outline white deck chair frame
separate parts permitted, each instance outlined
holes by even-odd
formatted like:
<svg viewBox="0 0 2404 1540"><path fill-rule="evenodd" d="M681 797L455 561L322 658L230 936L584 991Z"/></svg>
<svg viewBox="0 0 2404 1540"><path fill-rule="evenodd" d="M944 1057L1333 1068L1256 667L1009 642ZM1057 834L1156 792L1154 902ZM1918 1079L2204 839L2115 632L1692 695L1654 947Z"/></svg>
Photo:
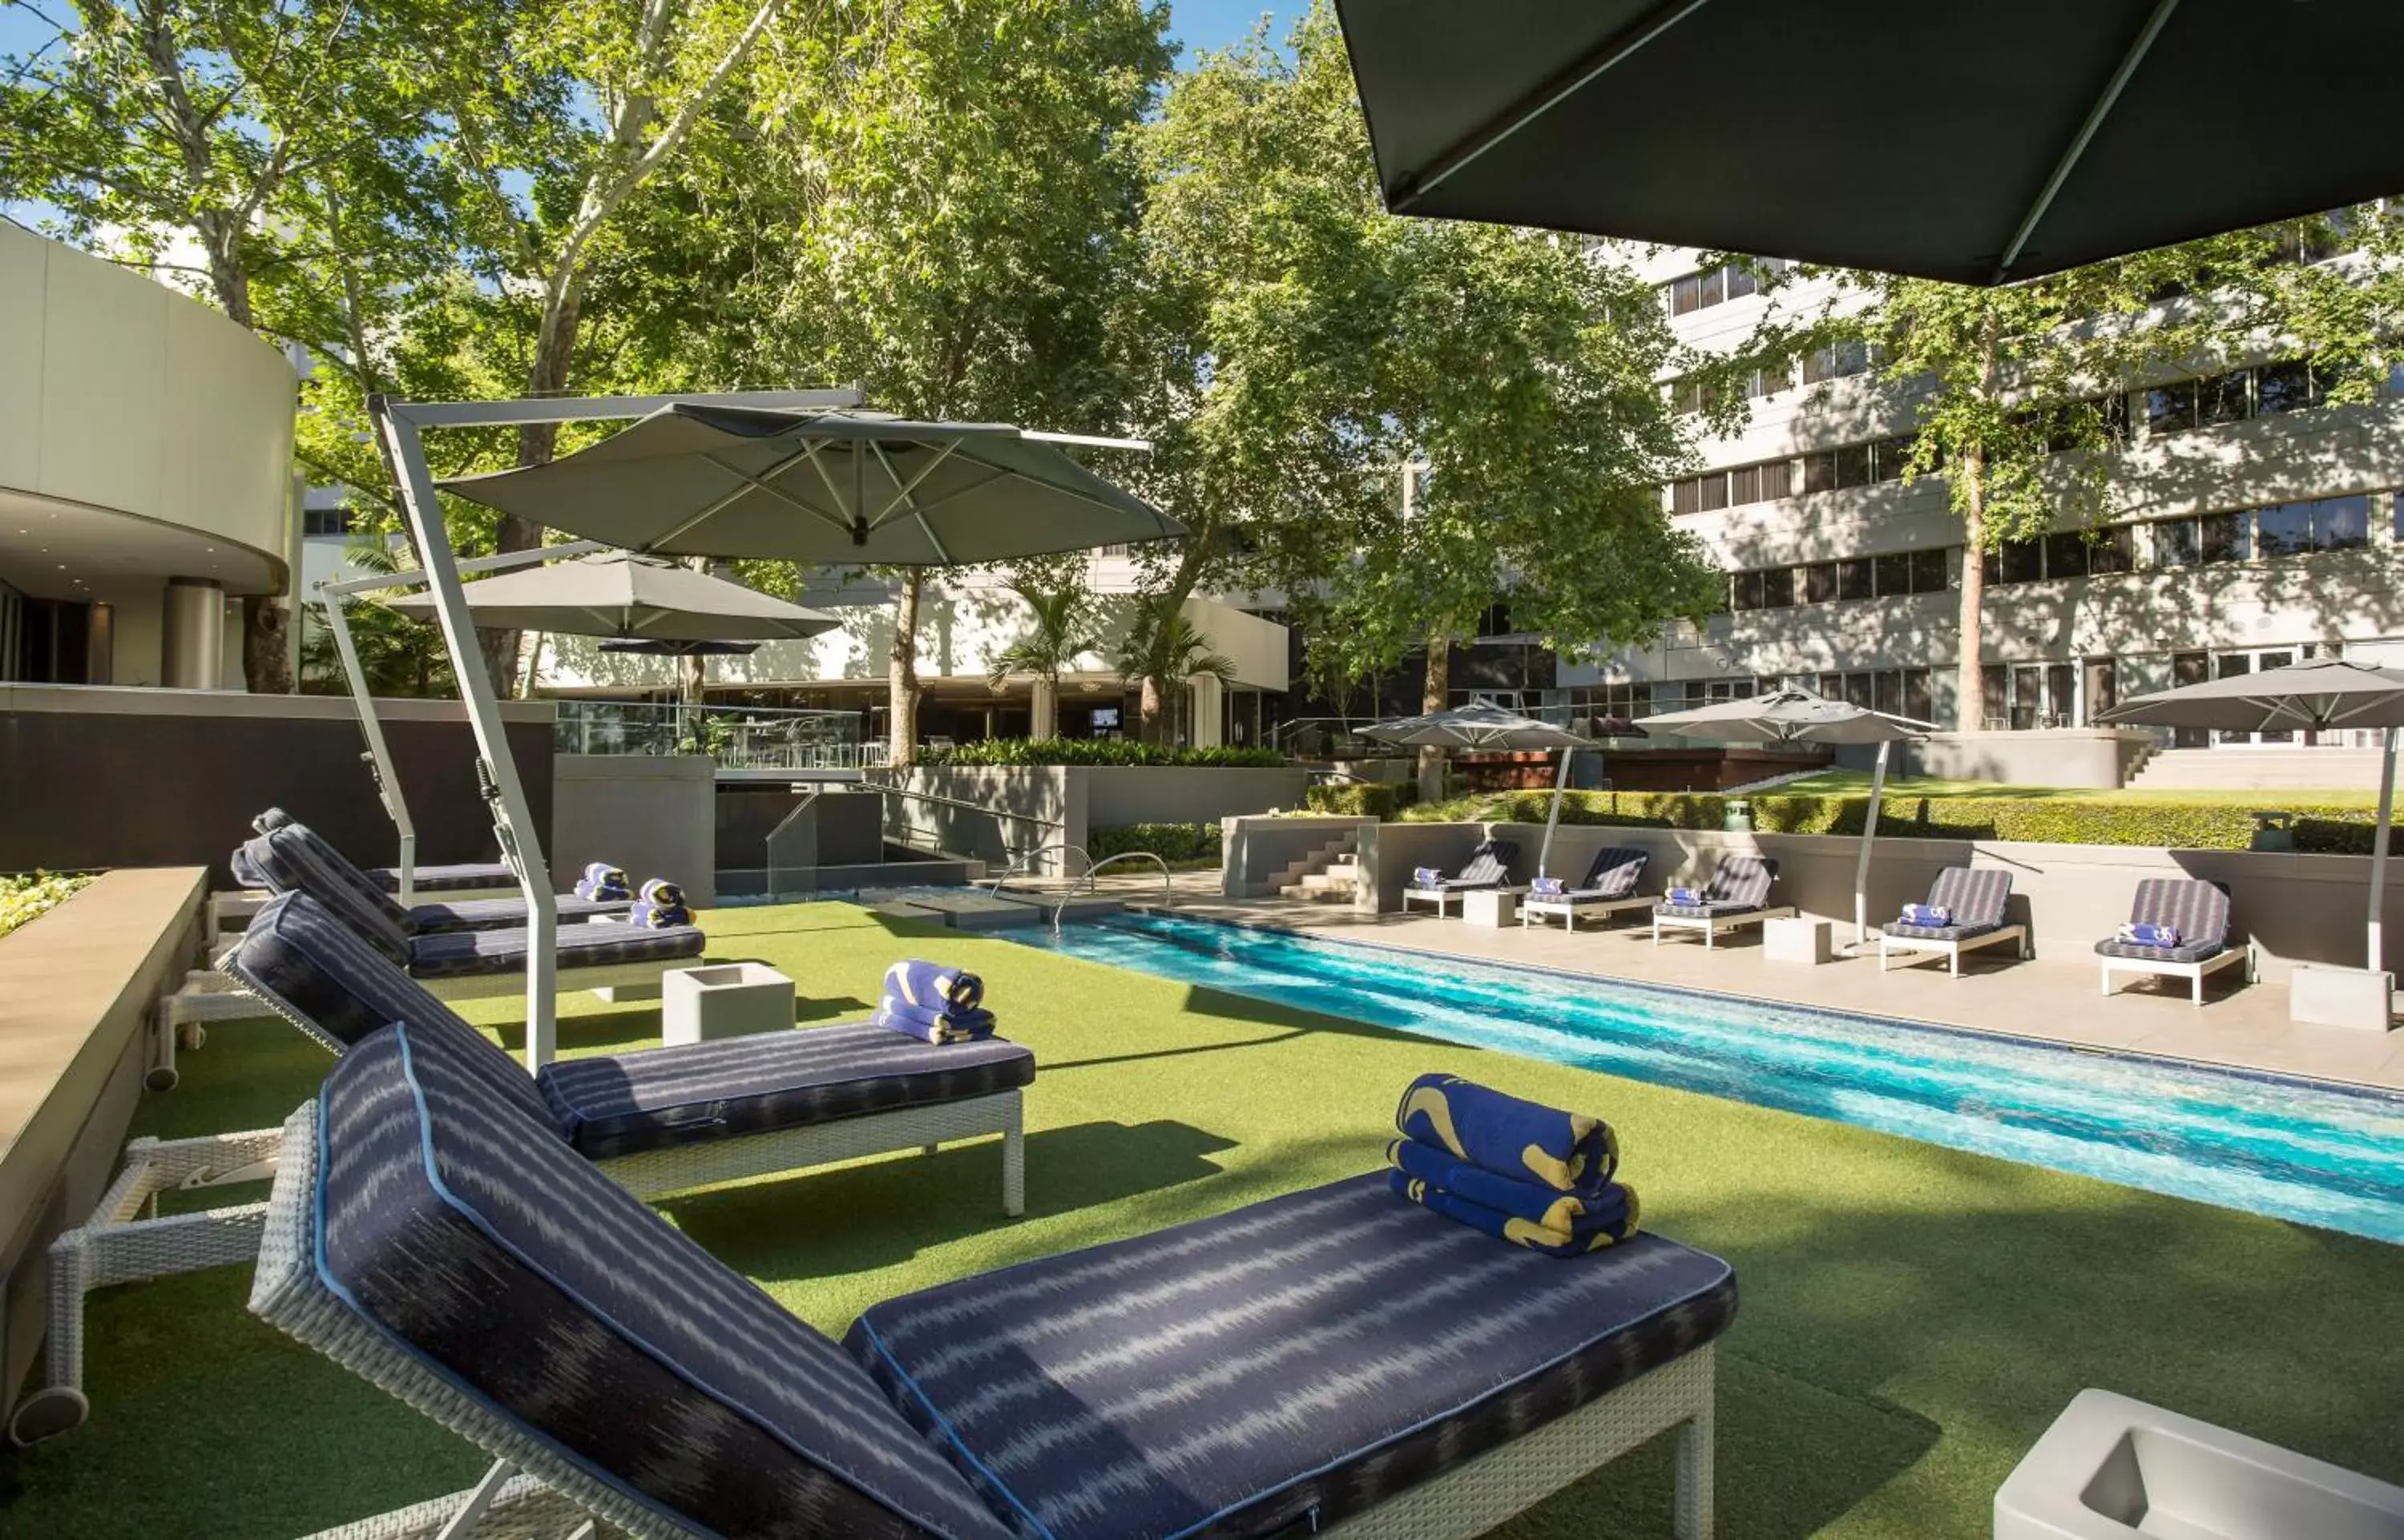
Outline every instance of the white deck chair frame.
<svg viewBox="0 0 2404 1540"><path fill-rule="evenodd" d="M1614 917L1631 910L1650 908L1661 902L1657 895L1633 895L1623 899L1604 900L1597 899L1572 903L1563 899L1532 895L1523 896L1519 907L1519 920L1523 929L1551 915L1562 917L1567 931L1573 932L1578 916L1600 917L1606 924Z"/></svg>
<svg viewBox="0 0 2404 1540"><path fill-rule="evenodd" d="M1656 908L1652 917L1651 941L1656 946L1663 941L1663 931L1701 931L1707 948L1714 947L1717 936L1770 919L1795 917L1797 912L1793 905L1770 905L1724 916L1699 917L1663 915ZM1659 899L1650 901L1657 905Z"/></svg>
<svg viewBox="0 0 2404 1540"><path fill-rule="evenodd" d="M2009 924L1964 939L1941 939L1898 936L1880 931L1880 971L1887 972L1890 956L1905 956L1910 963L1924 956L1942 956L1948 959L1952 977L1962 977L1962 953L2007 941L2018 941L2017 957L2027 960L2033 954L2026 925Z"/></svg>
<svg viewBox="0 0 2404 1540"><path fill-rule="evenodd" d="M1440 917L1447 917L1449 902L1470 892L1507 890L1512 886L1504 882L1433 889L1406 886L1403 891L1403 909L1407 914L1414 901L1433 904Z"/></svg>
<svg viewBox="0 0 2404 1540"><path fill-rule="evenodd" d="M1677 1429L1674 1532L1679 1540L1713 1540L1715 1351L1707 1343L1508 1443L1325 1532L1355 1540L1467 1540L1663 1433ZM284 1329L494 1456L494 1463L476 1488L328 1531L310 1540L436 1540L454 1535L551 1537L681 1537L690 1532L584 1474L546 1442L524 1435L346 1310L321 1309ZM300 1240L297 1223L287 1218L262 1237L259 1288L263 1294L292 1270ZM314 1102L297 1112L284 1132L287 1161L297 1166L314 1157Z"/></svg>
<svg viewBox="0 0 2404 1540"><path fill-rule="evenodd" d="M2241 945L2230 945L2209 957L2190 962L2101 956L2101 993L2108 998L2114 991L2113 975L2117 973L2180 978L2189 981L2192 1004L2200 1008L2204 1002L2203 983L2207 974L2233 965L2243 964L2246 983L2254 982L2259 974L2254 945L2249 941Z"/></svg>

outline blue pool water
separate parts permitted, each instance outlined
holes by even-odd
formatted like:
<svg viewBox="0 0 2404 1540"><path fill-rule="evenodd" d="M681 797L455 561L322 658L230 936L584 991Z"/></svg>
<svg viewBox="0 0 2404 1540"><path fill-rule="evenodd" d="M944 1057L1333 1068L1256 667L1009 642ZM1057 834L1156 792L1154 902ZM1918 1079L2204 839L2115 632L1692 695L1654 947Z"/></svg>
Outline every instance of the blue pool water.
<svg viewBox="0 0 2404 1540"><path fill-rule="evenodd" d="M2079 1053L2028 1042L1673 988L1494 965L1167 916L1131 914L1063 929L1004 932L1010 939L1143 973L1451 1042L1507 1051L1857 1126L2394 1242L2404 1242L2404 1098L2147 1058Z"/></svg>

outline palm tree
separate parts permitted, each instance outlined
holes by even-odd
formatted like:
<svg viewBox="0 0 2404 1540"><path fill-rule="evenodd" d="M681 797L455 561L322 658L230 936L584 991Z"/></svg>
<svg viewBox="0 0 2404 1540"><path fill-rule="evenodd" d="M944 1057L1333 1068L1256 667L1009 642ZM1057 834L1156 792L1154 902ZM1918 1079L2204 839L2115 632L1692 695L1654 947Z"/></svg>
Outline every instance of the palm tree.
<svg viewBox="0 0 2404 1540"><path fill-rule="evenodd" d="M1144 735L1148 739L1174 738L1178 734L1170 718L1182 713L1161 710L1163 687L1207 676L1225 686L1235 682L1235 661L1213 651L1210 640L1180 608L1163 613L1156 602L1147 600L1138 609L1131 626L1120 647L1116 662L1123 676L1142 679L1145 693Z"/></svg>
<svg viewBox="0 0 2404 1540"><path fill-rule="evenodd" d="M988 683L998 692L1012 675L1032 676L1029 737L1040 740L1057 736L1056 709L1058 679L1080 655L1097 648L1084 595L1074 585L1047 590L1030 582L1012 583L1011 589L1029 609L1031 623L1028 629L994 657Z"/></svg>
<svg viewBox="0 0 2404 1540"><path fill-rule="evenodd" d="M438 628L433 623L406 617L378 603L351 604L345 614L370 694L384 697L422 697L449 693L453 679L448 655ZM348 689L331 631L321 616L304 628L299 685L303 693L346 693ZM360 573L395 574L401 569L400 553L392 545L370 539L354 541L344 552L344 564Z"/></svg>

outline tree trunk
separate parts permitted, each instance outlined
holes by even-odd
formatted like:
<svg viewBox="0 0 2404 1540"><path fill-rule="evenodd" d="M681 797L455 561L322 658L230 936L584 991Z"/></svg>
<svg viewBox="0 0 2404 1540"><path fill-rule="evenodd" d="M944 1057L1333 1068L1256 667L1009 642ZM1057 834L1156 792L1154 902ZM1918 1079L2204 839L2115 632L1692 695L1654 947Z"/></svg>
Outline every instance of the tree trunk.
<svg viewBox="0 0 2404 1540"><path fill-rule="evenodd" d="M889 763L896 769L908 765L915 757L916 743L915 715L921 695L915 665L915 631L925 571L915 567L904 573L896 603L896 623L889 653L888 687Z"/></svg>
<svg viewBox="0 0 2404 1540"><path fill-rule="evenodd" d="M1176 569L1164 592L1149 600L1154 616L1163 620L1177 615L1195 590L1217 539L1216 527L1196 524L1188 535ZM1164 712L1167 688L1184 682L1165 678L1172 663L1167 654L1171 637L1168 624L1155 624L1153 644L1141 682L1139 720L1141 740L1157 743L1167 727Z"/></svg>
<svg viewBox="0 0 2404 1540"><path fill-rule="evenodd" d="M1138 740L1148 743L1160 742L1167 726L1164 693L1159 676L1148 672L1139 682Z"/></svg>
<svg viewBox="0 0 2404 1540"><path fill-rule="evenodd" d="M287 629L290 612L272 595L246 595L243 600L243 667L246 690L255 694L290 694L295 689L287 643Z"/></svg>
<svg viewBox="0 0 2404 1540"><path fill-rule="evenodd" d="M1449 634L1440 631L1429 637L1422 698L1422 711L1433 712L1445 709L1448 701ZM1446 755L1441 746L1422 746L1419 751L1418 780L1419 800L1425 804L1443 800Z"/></svg>
<svg viewBox="0 0 2404 1540"><path fill-rule="evenodd" d="M1975 732L1983 728L1982 635L1984 574L1982 558L1987 548L1985 456L1982 443L1964 448L1961 460L1964 546L1958 621L1956 725L1959 731ZM2000 315L1991 309L1985 318L1981 339L1981 390L1991 396L1999 388L1998 363Z"/></svg>
<svg viewBox="0 0 2404 1540"><path fill-rule="evenodd" d="M1030 689L1028 738L1039 742L1058 737L1057 721L1058 681L1056 678L1039 676L1032 680Z"/></svg>

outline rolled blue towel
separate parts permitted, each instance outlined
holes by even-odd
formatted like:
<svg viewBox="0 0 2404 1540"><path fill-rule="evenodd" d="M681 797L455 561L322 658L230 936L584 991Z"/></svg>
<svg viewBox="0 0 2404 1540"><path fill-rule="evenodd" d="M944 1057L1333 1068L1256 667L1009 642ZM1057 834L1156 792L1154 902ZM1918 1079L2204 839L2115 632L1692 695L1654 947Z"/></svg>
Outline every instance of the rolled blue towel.
<svg viewBox="0 0 2404 1540"><path fill-rule="evenodd" d="M625 872L600 861L587 864L572 890L580 898L599 902L627 902L636 897Z"/></svg>
<svg viewBox="0 0 2404 1540"><path fill-rule="evenodd" d="M1699 907L1705 902L1699 890L1684 887L1671 887L1665 894L1666 901L1670 906L1684 907Z"/></svg>
<svg viewBox="0 0 2404 1540"><path fill-rule="evenodd" d="M974 973L921 959L906 959L890 965L882 983L885 996L904 1004L971 1013L981 1005L985 992L981 978Z"/></svg>
<svg viewBox="0 0 2404 1540"><path fill-rule="evenodd" d="M1558 896L1565 891L1564 880L1558 877L1541 875L1533 878L1530 885L1531 892L1537 896Z"/></svg>
<svg viewBox="0 0 2404 1540"><path fill-rule="evenodd" d="M1901 917L1902 923L1921 927L1938 928L1950 926L1953 920L1950 906L1921 903L1908 903L1904 906Z"/></svg>
<svg viewBox="0 0 2404 1540"><path fill-rule="evenodd" d="M1560 1192L1574 1192L1608 1180L1617 1168L1618 1151L1614 1130L1600 1118L1547 1107L1476 1085L1457 1076L1432 1073L1419 1076L1406 1089L1396 1113L1396 1127L1405 1137L1504 1177L1534 1181Z"/></svg>
<svg viewBox="0 0 2404 1540"><path fill-rule="evenodd" d="M1530 1250L1564 1257L1603 1249L1636 1233L1641 1210L1634 1190L1614 1183L1606 1191L1616 1200L1605 1203L1601 1211L1578 1216L1567 1230L1557 1230L1489 1207L1396 1169L1390 1173L1390 1185L1398 1195L1447 1217Z"/></svg>
<svg viewBox="0 0 2404 1540"><path fill-rule="evenodd" d="M644 883L629 914L635 925L651 928L663 928L692 924L692 913L678 886L661 879L652 879Z"/></svg>
<svg viewBox="0 0 2404 1540"><path fill-rule="evenodd" d="M1568 1234L1578 1219L1591 1212L1609 1213L1619 1201L1616 1187L1605 1177L1599 1177L1568 1193L1536 1182L1497 1174L1411 1139L1396 1139L1389 1141L1386 1159L1394 1169L1467 1200L1551 1230Z"/></svg>
<svg viewBox="0 0 2404 1540"><path fill-rule="evenodd" d="M981 1009L948 1015L928 1008L903 1004L888 996L881 999L871 1019L874 1025L935 1044L943 1044L984 1040L992 1037L996 1022L992 1012Z"/></svg>
<svg viewBox="0 0 2404 1540"><path fill-rule="evenodd" d="M2134 922L2119 925L2117 933L2117 939L2126 944L2151 947L2173 948L2181 945L2180 933L2174 927L2164 924Z"/></svg>
<svg viewBox="0 0 2404 1540"><path fill-rule="evenodd" d="M1439 869L1422 866L1414 868L1413 880L1414 885L1420 888L1441 888L1447 880L1445 873Z"/></svg>

